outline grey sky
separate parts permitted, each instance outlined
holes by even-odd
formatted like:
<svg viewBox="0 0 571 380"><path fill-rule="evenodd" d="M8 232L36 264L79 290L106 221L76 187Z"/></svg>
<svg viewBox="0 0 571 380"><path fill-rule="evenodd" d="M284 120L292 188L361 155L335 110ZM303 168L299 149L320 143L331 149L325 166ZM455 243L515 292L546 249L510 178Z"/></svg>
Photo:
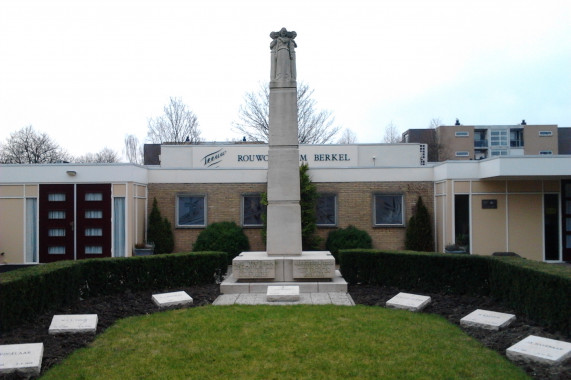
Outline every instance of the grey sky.
<svg viewBox="0 0 571 380"><path fill-rule="evenodd" d="M570 0L517 1L499 0L459 1L363 1L291 1L283 2L253 1L55 1L3 0L0 6L0 140L4 142L10 133L30 124L76 155L98 151L106 146L121 152L126 133L145 139L148 118L160 115L170 96L180 97L197 114L204 139L222 141L242 138L231 126L246 91L254 90L269 77L269 33L284 26L296 31L298 79L312 86L319 107L332 110L339 125L355 131L359 143L381 142L385 126L392 122L401 130L426 127L433 117L451 125L457 117L464 124L516 124L525 118L528 122L571 127L571 6Z"/></svg>

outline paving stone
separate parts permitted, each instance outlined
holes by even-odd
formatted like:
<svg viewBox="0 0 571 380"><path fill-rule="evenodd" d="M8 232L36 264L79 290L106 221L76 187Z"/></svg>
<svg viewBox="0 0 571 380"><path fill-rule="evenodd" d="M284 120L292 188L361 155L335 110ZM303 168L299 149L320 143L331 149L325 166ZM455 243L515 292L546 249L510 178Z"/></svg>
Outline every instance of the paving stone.
<svg viewBox="0 0 571 380"><path fill-rule="evenodd" d="M318 305L327 304L331 304L332 302L330 297L328 293L310 293L312 305L313 304Z"/></svg>
<svg viewBox="0 0 571 380"><path fill-rule="evenodd" d="M571 343L531 335L517 343L506 350L506 356L510 359L516 361L536 362L545 363L551 365L559 364L571 357Z"/></svg>
<svg viewBox="0 0 571 380"><path fill-rule="evenodd" d="M342 306L354 306L355 304L353 300L349 294L347 293L332 292L327 294L329 295L332 304Z"/></svg>
<svg viewBox="0 0 571 380"><path fill-rule="evenodd" d="M162 307L168 307L178 305L192 304L193 300L186 292L182 291L172 292L166 293L156 294L152 296L153 301L157 306Z"/></svg>
<svg viewBox="0 0 571 380"><path fill-rule="evenodd" d="M43 343L31 343L27 344L0 345L0 374L9 374L15 372L24 377L35 376L39 376L40 373L44 347Z"/></svg>
<svg viewBox="0 0 571 380"><path fill-rule="evenodd" d="M431 298L429 296L425 296L407 293L401 292L385 303L387 307L409 310L415 312L421 311L423 309L431 302Z"/></svg>
<svg viewBox="0 0 571 380"><path fill-rule="evenodd" d="M213 303L213 305L217 306L222 305L231 305L235 303L239 295L240 294L220 294Z"/></svg>
<svg viewBox="0 0 571 380"><path fill-rule="evenodd" d="M96 333L98 318L97 314L82 314L80 315L54 315L51 323L49 327L49 334L78 333Z"/></svg>
<svg viewBox="0 0 571 380"><path fill-rule="evenodd" d="M515 315L479 309L478 309L464 317L460 321L460 325L468 327L476 327L491 330L498 330L506 327L514 321L515 321L516 317Z"/></svg>

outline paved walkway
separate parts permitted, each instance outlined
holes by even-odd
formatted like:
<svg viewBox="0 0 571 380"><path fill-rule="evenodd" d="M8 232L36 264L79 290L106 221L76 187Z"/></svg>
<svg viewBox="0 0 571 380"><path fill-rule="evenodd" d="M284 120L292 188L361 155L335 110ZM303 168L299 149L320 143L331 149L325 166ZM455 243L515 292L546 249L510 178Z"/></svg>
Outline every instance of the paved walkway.
<svg viewBox="0 0 571 380"><path fill-rule="evenodd" d="M329 304L345 306L354 306L355 304L349 293L335 292L331 292L329 293L300 293L300 300L291 302L268 302L266 299L266 293L251 293L229 294L221 294L213 303L213 305L231 305L235 304L248 305L286 305L307 304L320 305Z"/></svg>

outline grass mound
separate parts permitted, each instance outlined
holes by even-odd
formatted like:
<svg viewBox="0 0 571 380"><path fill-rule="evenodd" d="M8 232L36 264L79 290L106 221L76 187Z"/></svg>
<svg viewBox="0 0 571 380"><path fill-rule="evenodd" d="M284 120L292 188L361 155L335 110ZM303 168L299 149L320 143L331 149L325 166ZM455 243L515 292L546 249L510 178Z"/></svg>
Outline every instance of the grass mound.
<svg viewBox="0 0 571 380"><path fill-rule="evenodd" d="M328 379L365 378L458 378L481 379L499 378L522 379L527 378L524 372L496 353L487 349L439 316L380 308L296 305L292 306L214 306L177 310L121 320L96 339L90 348L77 351L62 363L46 373L43 379L166 379L192 378L211 379L271 379L294 378Z"/></svg>

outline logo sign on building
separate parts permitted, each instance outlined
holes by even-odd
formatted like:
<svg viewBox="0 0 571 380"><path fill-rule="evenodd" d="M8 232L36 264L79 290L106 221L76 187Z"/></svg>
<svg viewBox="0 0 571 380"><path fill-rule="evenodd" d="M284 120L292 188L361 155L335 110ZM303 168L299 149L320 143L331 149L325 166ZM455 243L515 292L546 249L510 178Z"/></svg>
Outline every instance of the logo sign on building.
<svg viewBox="0 0 571 380"><path fill-rule="evenodd" d="M247 145L233 146L229 145L227 146L203 146L193 147L192 161L192 167L197 168L267 168L269 158L267 145ZM358 156L356 147L352 146L316 145L310 146L300 146L300 163L307 163L312 167L348 167L357 165Z"/></svg>

